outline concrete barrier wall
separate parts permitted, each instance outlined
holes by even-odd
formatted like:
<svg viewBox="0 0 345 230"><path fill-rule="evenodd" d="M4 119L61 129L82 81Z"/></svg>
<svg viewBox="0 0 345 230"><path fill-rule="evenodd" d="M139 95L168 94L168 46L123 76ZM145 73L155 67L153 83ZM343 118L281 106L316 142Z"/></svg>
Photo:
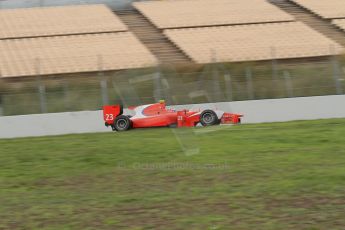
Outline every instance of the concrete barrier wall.
<svg viewBox="0 0 345 230"><path fill-rule="evenodd" d="M345 118L345 95L336 95L334 96L328 96L306 97L295 98L273 99L261 100L243 101L233 102L215 103L213 108L218 108L222 110L227 111L243 113L245 116L243 120L246 123L280 122L299 120L309 120L333 118ZM210 104L203 104L202 106L194 105L194 107L200 107L201 109L213 106Z"/></svg>
<svg viewBox="0 0 345 230"><path fill-rule="evenodd" d="M200 109L202 110L207 108L224 110L230 112L243 113L245 116L242 123L282 122L284 121L303 120L308 120L334 118L345 118L345 95L339 95L337 96L327 96L311 97L295 98L260 100L232 102L215 103L211 104L182 105L173 107L177 109L187 108ZM81 133L104 132L109 132L112 130L104 126L102 111L84 111L82 112L75 112L12 116L0 117L0 138L7 138L54 135Z"/></svg>

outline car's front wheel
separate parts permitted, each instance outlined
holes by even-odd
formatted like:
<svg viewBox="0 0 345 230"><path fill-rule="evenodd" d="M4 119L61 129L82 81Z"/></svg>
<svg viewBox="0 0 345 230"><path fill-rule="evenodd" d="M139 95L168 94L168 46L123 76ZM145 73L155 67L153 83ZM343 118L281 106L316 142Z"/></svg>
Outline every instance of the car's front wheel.
<svg viewBox="0 0 345 230"><path fill-rule="evenodd" d="M204 126L210 126L219 124L219 120L217 114L212 110L206 110L202 112L200 116L200 123Z"/></svg>
<svg viewBox="0 0 345 230"><path fill-rule="evenodd" d="M132 125L132 123L129 117L122 115L121 115L117 117L114 122L114 129L117 131L126 131L130 129Z"/></svg>

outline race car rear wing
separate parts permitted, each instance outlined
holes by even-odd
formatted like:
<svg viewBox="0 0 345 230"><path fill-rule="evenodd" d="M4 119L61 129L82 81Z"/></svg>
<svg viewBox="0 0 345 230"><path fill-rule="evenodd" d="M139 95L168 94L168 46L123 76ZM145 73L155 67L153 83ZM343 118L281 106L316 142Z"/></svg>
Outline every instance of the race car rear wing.
<svg viewBox="0 0 345 230"><path fill-rule="evenodd" d="M103 106L103 115L105 123L106 126L113 125L114 121L116 118L118 116L123 114L123 106L121 105L105 105L107 106Z"/></svg>

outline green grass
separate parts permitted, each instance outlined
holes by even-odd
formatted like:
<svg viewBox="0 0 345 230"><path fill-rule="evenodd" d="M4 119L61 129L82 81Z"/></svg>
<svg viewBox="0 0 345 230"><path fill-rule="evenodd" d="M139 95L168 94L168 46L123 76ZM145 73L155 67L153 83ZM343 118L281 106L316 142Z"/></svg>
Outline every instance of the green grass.
<svg viewBox="0 0 345 230"><path fill-rule="evenodd" d="M345 223L345 119L340 119L329 120L221 127L173 130L167 129L134 130L126 133L111 133L0 140L0 229L182 229L260 229L264 230L295 229L343 229ZM191 155L181 149L180 142L186 150L199 148L199 153Z"/></svg>

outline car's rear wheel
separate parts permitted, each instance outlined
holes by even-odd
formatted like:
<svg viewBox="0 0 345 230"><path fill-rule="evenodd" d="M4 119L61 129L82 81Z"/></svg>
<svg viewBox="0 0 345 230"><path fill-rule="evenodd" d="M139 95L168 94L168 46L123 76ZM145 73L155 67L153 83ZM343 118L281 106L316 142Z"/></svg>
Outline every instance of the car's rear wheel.
<svg viewBox="0 0 345 230"><path fill-rule="evenodd" d="M132 125L132 123L129 117L122 115L121 115L117 117L114 122L114 129L117 131L126 131L130 129Z"/></svg>
<svg viewBox="0 0 345 230"><path fill-rule="evenodd" d="M210 126L219 124L219 120L216 113L212 110L206 110L202 112L200 116L200 123L204 126Z"/></svg>

